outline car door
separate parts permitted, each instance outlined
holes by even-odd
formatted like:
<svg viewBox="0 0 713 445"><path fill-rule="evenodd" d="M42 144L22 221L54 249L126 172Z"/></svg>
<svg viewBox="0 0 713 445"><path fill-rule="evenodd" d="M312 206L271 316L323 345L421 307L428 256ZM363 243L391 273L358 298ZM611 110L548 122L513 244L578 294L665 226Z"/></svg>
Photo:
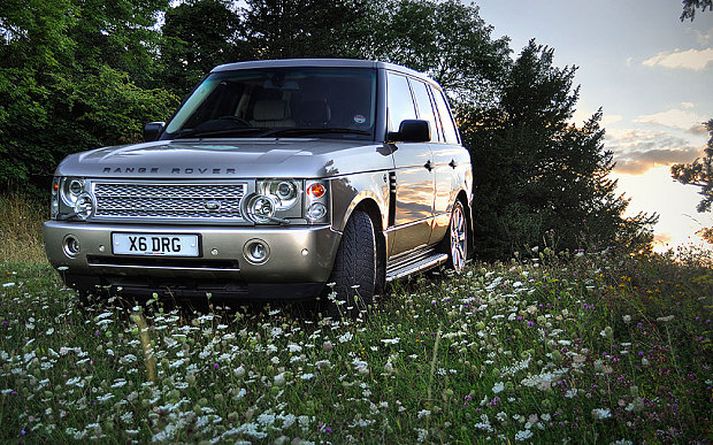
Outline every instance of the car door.
<svg viewBox="0 0 713 445"><path fill-rule="evenodd" d="M430 244L439 243L446 234L450 220L450 213L458 192L461 188L461 182L465 179L464 174L469 166L469 160L466 155L465 151L461 145L458 133L444 94L441 90L433 86L428 86L439 130L439 137L434 139L431 146L433 154L435 193L433 223Z"/></svg>
<svg viewBox="0 0 713 445"><path fill-rule="evenodd" d="M394 226L389 230L393 232L390 256L398 255L427 245L430 239L433 210L433 198L434 188L433 175L430 168L431 154L429 143L413 143L395 142L393 149L393 155L395 167L396 195ZM399 125L404 119L415 119L417 115L408 79L404 76L388 72L387 81L388 132L398 131Z"/></svg>

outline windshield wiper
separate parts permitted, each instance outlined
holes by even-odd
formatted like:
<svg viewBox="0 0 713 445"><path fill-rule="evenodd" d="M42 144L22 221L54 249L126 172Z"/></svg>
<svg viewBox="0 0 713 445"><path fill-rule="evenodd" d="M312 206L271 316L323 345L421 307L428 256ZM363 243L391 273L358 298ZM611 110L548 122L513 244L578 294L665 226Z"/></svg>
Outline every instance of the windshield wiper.
<svg viewBox="0 0 713 445"><path fill-rule="evenodd" d="M172 139L177 139L193 137L216 136L221 136L233 134L238 135L249 133L253 133L266 130L264 127L248 127L244 128L239 128L216 130L204 130L204 131L193 129L180 130Z"/></svg>
<svg viewBox="0 0 713 445"><path fill-rule="evenodd" d="M300 135L298 136L314 134L349 134L371 136L373 133L363 130L344 128L285 128L281 129L275 129L259 134L258 137Z"/></svg>

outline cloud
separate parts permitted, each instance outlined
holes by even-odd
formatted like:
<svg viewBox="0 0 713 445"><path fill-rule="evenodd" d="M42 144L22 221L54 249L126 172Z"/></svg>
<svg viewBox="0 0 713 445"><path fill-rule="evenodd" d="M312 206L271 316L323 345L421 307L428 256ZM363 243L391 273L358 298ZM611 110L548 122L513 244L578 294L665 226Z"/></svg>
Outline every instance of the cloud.
<svg viewBox="0 0 713 445"><path fill-rule="evenodd" d="M700 123L693 126L687 130L690 133L696 135L706 135L708 134L708 130L704 123Z"/></svg>
<svg viewBox="0 0 713 445"><path fill-rule="evenodd" d="M664 232L659 232L661 233L656 233L654 236L654 244L661 246L664 246L672 242L672 238L671 234Z"/></svg>
<svg viewBox="0 0 713 445"><path fill-rule="evenodd" d="M671 69L685 69L699 71L705 69L707 65L713 61L713 47L699 50L695 49L683 50L677 50L669 52L662 52L642 62L644 66L653 67L659 66Z"/></svg>
<svg viewBox="0 0 713 445"><path fill-rule="evenodd" d="M708 45L708 44L713 42L713 28L705 32L702 32L697 30L693 30L694 33L697 41L700 45Z"/></svg>
<svg viewBox="0 0 713 445"><path fill-rule="evenodd" d="M606 114L602 117L601 124L601 125L605 127L608 125L614 124L615 123L620 122L625 118L621 115L612 115Z"/></svg>
<svg viewBox="0 0 713 445"><path fill-rule="evenodd" d="M663 131L655 131L632 129L634 130L614 131L608 132L606 137L607 143L607 148L613 151L616 163L615 171L630 174L641 174L657 166L666 166L676 163L683 163L690 162L702 154L702 148L693 146L686 140Z"/></svg>
<svg viewBox="0 0 713 445"><path fill-rule="evenodd" d="M631 174L641 174L652 168L663 165L667 166L676 163L685 163L690 162L696 158L701 152L694 148L680 150L670 150L666 149L645 151L626 153L628 154L616 158L616 165L615 169L617 172Z"/></svg>
<svg viewBox="0 0 713 445"><path fill-rule="evenodd" d="M665 111L647 115L641 115L634 119L634 122L639 123L652 124L666 127L686 130L690 130L702 124L705 118L689 110L694 106L688 102L683 102L680 108L675 108Z"/></svg>

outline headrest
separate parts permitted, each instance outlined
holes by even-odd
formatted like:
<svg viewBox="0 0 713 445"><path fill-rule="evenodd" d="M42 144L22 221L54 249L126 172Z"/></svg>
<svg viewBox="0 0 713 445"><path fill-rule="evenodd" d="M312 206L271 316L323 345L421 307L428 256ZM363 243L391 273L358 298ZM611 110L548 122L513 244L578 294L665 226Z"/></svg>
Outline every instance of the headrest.
<svg viewBox="0 0 713 445"><path fill-rule="evenodd" d="M331 117L331 110L325 100L306 100L300 102L295 113L296 117L300 120L301 123L309 125L321 125L330 121Z"/></svg>
<svg viewBox="0 0 713 445"><path fill-rule="evenodd" d="M266 100L260 100L256 101L253 111L253 119L257 121L273 121L282 120L287 117L286 112L287 108L286 103L278 99L268 99Z"/></svg>

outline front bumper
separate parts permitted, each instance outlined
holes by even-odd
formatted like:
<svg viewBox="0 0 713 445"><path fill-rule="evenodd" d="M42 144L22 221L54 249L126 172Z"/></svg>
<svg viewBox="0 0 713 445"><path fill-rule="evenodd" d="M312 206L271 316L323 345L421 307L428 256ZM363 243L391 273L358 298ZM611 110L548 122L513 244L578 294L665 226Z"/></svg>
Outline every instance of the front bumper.
<svg viewBox="0 0 713 445"><path fill-rule="evenodd" d="M48 221L43 226L45 249L50 263L58 268L67 283L79 288L85 285L121 286L128 289L141 288L148 292L172 287L193 290L199 293L210 288L240 289L240 293L251 293L250 289L267 289L267 297L280 285L294 285L295 289L316 289L329 280L341 234L327 225L310 227L220 227L165 225L107 224ZM111 236L118 232L157 234L197 234L201 241L200 258L169 258L165 257L112 255ZM262 239L270 248L270 258L259 266L246 261L243 253L245 244L252 239ZM74 257L68 257L63 248L64 240L69 234L79 240L81 251Z"/></svg>

